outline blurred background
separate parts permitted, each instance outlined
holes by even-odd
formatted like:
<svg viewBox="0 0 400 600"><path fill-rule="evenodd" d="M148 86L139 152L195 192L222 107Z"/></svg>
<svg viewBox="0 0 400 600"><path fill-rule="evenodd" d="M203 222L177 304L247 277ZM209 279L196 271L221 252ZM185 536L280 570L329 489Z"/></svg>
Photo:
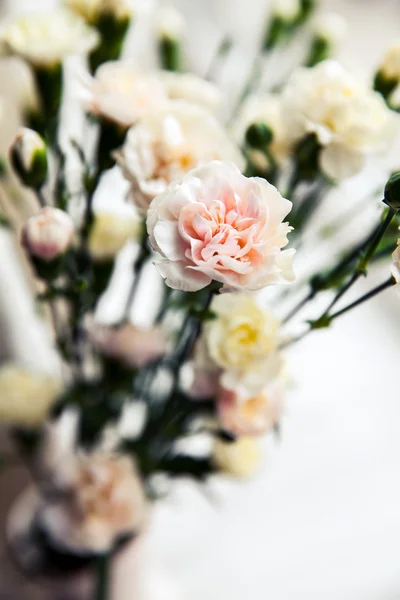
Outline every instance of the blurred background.
<svg viewBox="0 0 400 600"><path fill-rule="evenodd" d="M400 300L392 289L377 298L339 320L331 330L315 334L290 352L290 371L293 382L280 440L267 447L264 468L256 479L243 485L220 480L204 491L184 481L175 487L172 496L155 507L148 543L153 558L179 580L189 600L244 600L400 600L400 435L400 407L398 385L400 321ZM226 93L234 95L245 77L260 38L267 2L259 0L176 0L176 4L188 17L188 58L196 71L204 74L222 34L232 33L236 45L219 79ZM19 359L51 364L53 357L46 330L30 298L28 277L19 259L18 249L9 234L0 228L0 360ZM321 0L321 7L342 13L350 24L338 56L349 68L366 75L374 69L387 45L400 36L400 4L398 0ZM40 589L31 586L11 567L2 538L0 545L0 598L14 600L22 598L52 598ZM0 517L2 533L8 508L28 477L17 467L0 476ZM0 0L0 16L56 6L57 0ZM11 100L7 105L7 116L1 120L0 151L4 152L18 124L18 115ZM13 64L0 66L0 95L10 99L20 83ZM332 213L351 202L354 187L348 186L331 200ZM129 53L148 58L145 33L130 40ZM381 281L383 274L374 271L366 289ZM141 0L142 13L152 0Z"/></svg>

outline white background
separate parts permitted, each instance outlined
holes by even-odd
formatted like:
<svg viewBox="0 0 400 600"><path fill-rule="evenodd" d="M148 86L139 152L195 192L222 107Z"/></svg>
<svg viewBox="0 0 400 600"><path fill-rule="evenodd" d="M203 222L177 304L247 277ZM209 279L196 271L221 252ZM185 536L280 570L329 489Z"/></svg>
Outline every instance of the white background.
<svg viewBox="0 0 400 600"><path fill-rule="evenodd" d="M209 496L185 483L179 486L173 496L155 510L150 547L170 572L179 578L190 600L365 600L399 600L400 591L400 395L398 390L400 302L391 290L338 322L331 331L318 333L291 351L290 365L294 383L289 399L280 444L269 444L263 471L255 480L245 484L217 482L211 486ZM195 56L199 67L206 65L218 32L228 28L242 38L230 71L223 79L233 89L251 54L260 26L265 3L258 0L183 0L179 3L192 15L190 56ZM364 72L373 65L388 42L400 35L400 4L385 0L334 0L322 3L347 15L351 25L342 53L346 64ZM40 7L51 3L28 0L8 0L10 9ZM14 347L26 354L26 341L17 344L19 322L8 322L14 337ZM199 13L208 15L212 37L208 37L197 18ZM1 259L0 307L7 284L4 278L7 267ZM26 334L37 341L38 334L33 325ZM29 312L29 307L21 304L21 311ZM375 274L377 282L386 276Z"/></svg>

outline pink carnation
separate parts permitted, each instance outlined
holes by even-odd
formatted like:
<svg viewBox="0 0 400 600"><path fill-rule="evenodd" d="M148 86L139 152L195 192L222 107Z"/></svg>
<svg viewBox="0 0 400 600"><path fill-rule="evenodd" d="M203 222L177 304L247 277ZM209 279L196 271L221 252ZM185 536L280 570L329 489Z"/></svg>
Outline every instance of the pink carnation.
<svg viewBox="0 0 400 600"><path fill-rule="evenodd" d="M171 288L187 291L197 291L209 285L213 280L222 283L225 291L234 290L257 290L271 284L293 280L292 261L294 250L280 251L288 244L287 235L291 229L288 224L282 222L291 209L291 202L283 198L276 188L262 178L246 178L233 163L213 161L189 172L180 183L172 183L165 192L154 199L149 208L147 224L151 245L164 259L155 263L160 273Z"/></svg>
<svg viewBox="0 0 400 600"><path fill-rule="evenodd" d="M266 433L271 430L278 421L282 411L284 390L284 386L281 380L277 380L268 385L261 393L253 397L243 400L235 391L222 389L219 394L217 403L219 419L223 428L238 435L260 435Z"/></svg>

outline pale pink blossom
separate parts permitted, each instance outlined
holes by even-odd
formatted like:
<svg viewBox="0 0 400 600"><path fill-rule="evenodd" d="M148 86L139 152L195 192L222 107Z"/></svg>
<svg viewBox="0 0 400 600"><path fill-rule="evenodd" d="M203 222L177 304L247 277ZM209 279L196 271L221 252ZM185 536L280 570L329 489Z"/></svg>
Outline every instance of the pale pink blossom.
<svg viewBox="0 0 400 600"><path fill-rule="evenodd" d="M74 234L74 224L70 216L65 212L59 209L51 207L43 207L38 214L29 218L23 228L21 234L21 243L30 254L47 262L50 262L61 255L66 252L70 245Z"/></svg>
<svg viewBox="0 0 400 600"><path fill-rule="evenodd" d="M63 476L58 478L59 491L50 502L45 504L41 513L41 522L54 543L61 548L65 548L78 554L97 552L105 552L111 549L120 536L138 533L144 524L147 510L147 504L142 483L130 458L98 451L90 454L79 454L68 457L59 467Z"/></svg>
<svg viewBox="0 0 400 600"><path fill-rule="evenodd" d="M116 327L104 326L92 323L89 327L91 340L95 347L105 355L130 367L138 368L142 367L163 355L166 351L166 341L164 333L161 327L145 328L141 328L129 323Z"/></svg>
<svg viewBox="0 0 400 600"><path fill-rule="evenodd" d="M240 167L244 166L244 159L238 147L233 143L220 123L203 108L192 103L181 101L170 101L159 111L150 113L128 131L124 145L115 155L124 175L131 184L130 198L144 217L153 198L165 191L169 183L181 180L186 173L199 165L215 159L232 161Z"/></svg>
<svg viewBox="0 0 400 600"><path fill-rule="evenodd" d="M238 435L258 435L269 432L278 421L282 411L284 388L282 381L278 379L272 382L260 393L253 397L243 399L236 391L224 389L220 390L217 400L217 407L219 420L223 428Z"/></svg>
<svg viewBox="0 0 400 600"><path fill-rule="evenodd" d="M164 259L155 262L157 268L171 288L187 291L197 291L209 285L213 280L223 284L224 291L240 290L257 290L271 284L293 280L292 261L294 250L280 251L288 242L287 235L291 229L288 224L282 222L291 209L291 202L283 198L276 188L262 178L246 178L233 163L214 161L189 172L180 183L172 183L164 193L155 198L149 207L147 225L151 243L155 251L159 252Z"/></svg>

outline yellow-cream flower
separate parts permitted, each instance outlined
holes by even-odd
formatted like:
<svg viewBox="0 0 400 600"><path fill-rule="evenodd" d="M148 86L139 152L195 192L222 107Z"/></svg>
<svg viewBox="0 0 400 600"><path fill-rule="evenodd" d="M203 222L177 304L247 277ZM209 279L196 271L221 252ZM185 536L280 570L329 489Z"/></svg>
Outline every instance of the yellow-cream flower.
<svg viewBox="0 0 400 600"><path fill-rule="evenodd" d="M103 15L111 15L119 20L131 19L133 11L131 4L128 0L65 0L65 3L68 8L91 24L96 24Z"/></svg>
<svg viewBox="0 0 400 600"><path fill-rule="evenodd" d="M65 460L58 466L61 473L57 473L57 485L61 488L53 500L42 508L41 522L54 543L60 548L65 548L78 554L105 552L111 549L120 536L137 533L144 524L147 508L147 504L142 483L130 458L98 451L93 453L74 455Z"/></svg>
<svg viewBox="0 0 400 600"><path fill-rule="evenodd" d="M272 313L262 308L254 296L240 293L216 296L211 307L217 317L206 324L204 330L204 335L209 355L213 362L223 371L221 379L222 386L241 394L247 398L259 393L265 386L267 382L275 378L279 373L282 367L282 363L277 351L279 326L280 322Z"/></svg>
<svg viewBox="0 0 400 600"><path fill-rule="evenodd" d="M392 142L394 117L379 94L364 86L337 62L329 60L310 68L301 68L294 73L283 93L282 112L288 135L296 142L308 134L314 134L322 148L320 155L320 167L325 174L335 180L341 179L355 175L365 166L367 158L388 151Z"/></svg>
<svg viewBox="0 0 400 600"><path fill-rule="evenodd" d="M215 439L213 449L213 460L218 469L227 474L240 478L247 478L252 476L256 473L261 461L261 454L259 444L255 438L243 436L232 442L228 442L220 439Z"/></svg>
<svg viewBox="0 0 400 600"><path fill-rule="evenodd" d="M19 56L36 67L48 68L60 64L64 57L75 54L86 54L96 47L99 41L99 37L96 31L90 27L81 19L72 13L61 11L42 14L41 13L18 17L3 26L0 32L0 45L6 53Z"/></svg>
<svg viewBox="0 0 400 600"><path fill-rule="evenodd" d="M128 240L137 238L139 230L139 221L137 217L124 214L120 214L108 212L98 212L95 216L95 220L89 238L89 250L95 261L104 261L114 259L116 255L122 248Z"/></svg>
<svg viewBox="0 0 400 600"><path fill-rule="evenodd" d="M0 367L0 423L31 427L38 426L46 417L50 408L56 400L62 389L61 381L57 378L49 375L32 371L13 363L8 363Z"/></svg>

